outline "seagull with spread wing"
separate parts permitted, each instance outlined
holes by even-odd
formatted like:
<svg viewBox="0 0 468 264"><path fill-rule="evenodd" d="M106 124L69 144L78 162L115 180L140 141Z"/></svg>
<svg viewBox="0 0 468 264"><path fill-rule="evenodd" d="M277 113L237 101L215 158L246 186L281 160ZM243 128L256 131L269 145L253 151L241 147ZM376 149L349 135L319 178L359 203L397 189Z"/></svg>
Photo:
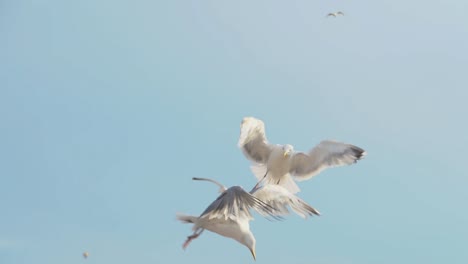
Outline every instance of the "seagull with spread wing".
<svg viewBox="0 0 468 264"><path fill-rule="evenodd" d="M255 261L256 253L255 249L256 241L254 236L250 230L249 222L253 219L249 209L253 209L257 212L266 217L271 217L274 219L281 219L280 214L274 208L248 192L239 186L235 186L228 188L213 180L201 178L194 178L194 180L207 180L213 182L219 186L221 193L215 201L210 204L200 216L194 216L178 214L177 219L185 223L194 223L193 229L194 233L188 237L183 246L184 250L188 246L191 241L196 238L206 229L210 231L226 237L231 238L246 246L250 251Z"/></svg>
<svg viewBox="0 0 468 264"><path fill-rule="evenodd" d="M238 145L241 149L243 153L252 163L251 169L258 180L256 187L262 182L265 184L274 184L281 185L289 191L294 194L300 191L294 180L301 181L309 179L327 168L353 164L365 156L366 152L362 149L356 146L350 144L329 140L322 141L307 153L294 151L293 146L288 144L284 145L280 145L270 144L265 135L265 129L263 121L253 117L247 117L242 120Z"/></svg>

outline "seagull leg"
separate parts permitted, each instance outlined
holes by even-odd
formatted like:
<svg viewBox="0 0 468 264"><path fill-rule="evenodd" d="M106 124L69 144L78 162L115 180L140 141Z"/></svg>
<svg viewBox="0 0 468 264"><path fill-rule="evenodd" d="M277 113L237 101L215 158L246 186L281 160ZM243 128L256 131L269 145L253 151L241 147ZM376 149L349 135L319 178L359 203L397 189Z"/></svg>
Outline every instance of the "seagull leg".
<svg viewBox="0 0 468 264"><path fill-rule="evenodd" d="M195 231L195 233L187 237L187 239L184 243L183 245L183 249L185 250L187 246L191 243L192 240L198 238L198 236L205 230L201 228L199 232Z"/></svg>
<svg viewBox="0 0 468 264"><path fill-rule="evenodd" d="M268 169L265 174L262 178L263 179L260 179L254 187L253 189L256 189L261 182L265 179L268 173Z"/></svg>

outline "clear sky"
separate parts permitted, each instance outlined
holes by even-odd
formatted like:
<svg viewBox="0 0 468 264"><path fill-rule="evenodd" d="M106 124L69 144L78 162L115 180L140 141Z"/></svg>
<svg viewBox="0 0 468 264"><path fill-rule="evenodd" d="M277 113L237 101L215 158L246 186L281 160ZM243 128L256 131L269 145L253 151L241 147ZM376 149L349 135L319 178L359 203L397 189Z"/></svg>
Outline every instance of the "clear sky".
<svg viewBox="0 0 468 264"><path fill-rule="evenodd" d="M237 147L240 122L244 116L254 116L265 120L268 139L273 143L290 144L305 151L324 139L338 139L367 149L368 157L355 165L327 170L312 180L300 183L301 197L322 212L322 216L304 220L293 214L282 222L270 222L257 216L250 226L257 239L257 263L319 264L468 263L468 201L466 163L468 143L467 107L468 25L466 0L426 1L384 0L380 1L314 0L207 1L109 0L6 0L0 2L0 228L0 264L149 263L253 263L250 252L236 241L206 232L184 252L181 247L191 228L174 220L177 212L200 214L217 195L217 187L208 183L190 181L193 176L215 178L228 186L239 185L249 188L256 184L247 161ZM326 13L342 10L345 17L325 18ZM80 256L86 250L91 255L86 261Z"/></svg>

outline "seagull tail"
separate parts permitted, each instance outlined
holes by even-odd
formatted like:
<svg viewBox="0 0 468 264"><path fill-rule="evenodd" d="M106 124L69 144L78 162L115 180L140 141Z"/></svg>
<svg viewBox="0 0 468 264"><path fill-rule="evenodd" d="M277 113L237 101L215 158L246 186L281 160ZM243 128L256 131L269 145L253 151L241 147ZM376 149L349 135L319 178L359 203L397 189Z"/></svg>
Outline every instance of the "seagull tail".
<svg viewBox="0 0 468 264"><path fill-rule="evenodd" d="M177 214L176 215L177 220L181 221L183 223L195 223L198 218L199 217L187 215L179 213Z"/></svg>

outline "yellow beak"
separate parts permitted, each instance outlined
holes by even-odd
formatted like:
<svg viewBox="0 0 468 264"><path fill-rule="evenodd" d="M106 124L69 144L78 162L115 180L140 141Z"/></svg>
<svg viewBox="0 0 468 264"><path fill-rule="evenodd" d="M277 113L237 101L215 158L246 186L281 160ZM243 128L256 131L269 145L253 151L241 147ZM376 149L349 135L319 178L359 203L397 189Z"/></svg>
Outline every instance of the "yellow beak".
<svg viewBox="0 0 468 264"><path fill-rule="evenodd" d="M288 154L289 156L289 151L285 151L283 154L285 158Z"/></svg>
<svg viewBox="0 0 468 264"><path fill-rule="evenodd" d="M256 259L256 254L254 249L250 249L252 255L254 259L255 261Z"/></svg>

